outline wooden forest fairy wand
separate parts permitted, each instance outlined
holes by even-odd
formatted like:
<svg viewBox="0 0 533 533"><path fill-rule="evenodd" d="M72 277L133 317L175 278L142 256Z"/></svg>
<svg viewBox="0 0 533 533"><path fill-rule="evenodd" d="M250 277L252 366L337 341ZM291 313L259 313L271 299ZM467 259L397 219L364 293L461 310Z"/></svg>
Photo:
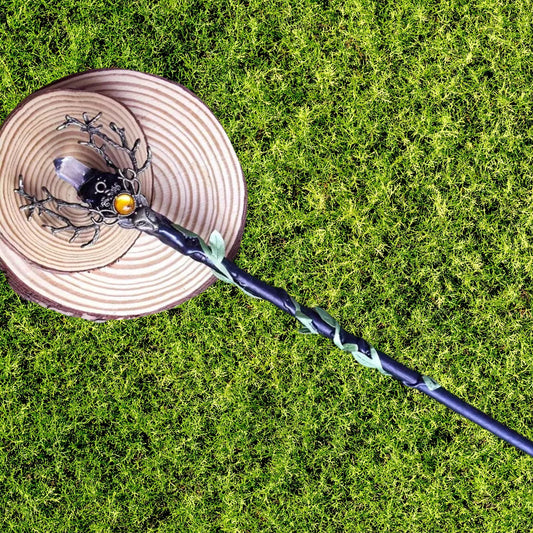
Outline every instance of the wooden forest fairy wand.
<svg viewBox="0 0 533 533"><path fill-rule="evenodd" d="M209 267L218 279L236 286L249 296L266 300L298 320L303 325L301 332L319 334L330 339L340 349L351 353L359 363L396 379L408 387L417 389L533 457L533 442L454 395L431 378L403 365L342 328L338 322L321 308L310 308L299 304L283 289L271 286L245 272L225 257L225 243L220 233L214 231L207 243L198 236L151 209L142 193L139 176L151 163L150 149L146 160L140 166L136 156L140 140L129 146L124 128L109 124L117 139L103 133L102 126L97 124L100 114L92 118L85 113L81 120L67 115L58 129L73 126L88 134L89 140L83 144L93 149L102 157L111 171L107 173L90 168L72 157L57 158L54 162L58 176L75 187L82 202L78 204L60 200L46 190L46 198L40 200L25 191L22 175L19 179L19 188L15 191L28 202L20 207L31 216L45 214L56 218L61 226L47 226L53 233L72 232L70 242L91 231L90 238L83 246L94 244L98 238L101 224L116 224L128 229L135 229L153 236L177 251ZM127 152L131 163L131 168L119 168L105 151L109 147ZM74 207L87 213L87 223L76 224L59 211L62 207ZM52 208L55 203L57 211Z"/></svg>

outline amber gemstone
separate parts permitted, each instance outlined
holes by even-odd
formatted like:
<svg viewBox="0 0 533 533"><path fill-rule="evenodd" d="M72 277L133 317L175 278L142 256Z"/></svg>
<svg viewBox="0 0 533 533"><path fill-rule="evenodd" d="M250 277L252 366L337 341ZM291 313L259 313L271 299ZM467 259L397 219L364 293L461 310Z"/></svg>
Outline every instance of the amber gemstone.
<svg viewBox="0 0 533 533"><path fill-rule="evenodd" d="M134 197L127 193L120 193L115 197L114 202L114 208L118 214L123 215L130 215L134 211L136 206Z"/></svg>

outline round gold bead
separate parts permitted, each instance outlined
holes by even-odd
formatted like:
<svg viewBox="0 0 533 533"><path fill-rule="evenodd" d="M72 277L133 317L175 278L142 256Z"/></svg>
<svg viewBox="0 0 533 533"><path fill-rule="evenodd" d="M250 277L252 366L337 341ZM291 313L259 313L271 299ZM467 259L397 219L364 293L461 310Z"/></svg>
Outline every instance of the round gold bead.
<svg viewBox="0 0 533 533"><path fill-rule="evenodd" d="M116 212L120 215L130 215L135 209L136 205L134 197L128 193L119 193L114 199L114 208Z"/></svg>

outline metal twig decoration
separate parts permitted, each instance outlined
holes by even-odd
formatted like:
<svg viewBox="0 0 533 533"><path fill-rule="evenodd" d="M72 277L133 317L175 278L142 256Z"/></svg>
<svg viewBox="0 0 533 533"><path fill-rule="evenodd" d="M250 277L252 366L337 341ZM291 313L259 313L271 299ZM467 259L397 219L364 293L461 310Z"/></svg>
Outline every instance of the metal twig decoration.
<svg viewBox="0 0 533 533"><path fill-rule="evenodd" d="M139 145L137 140L130 148L124 130L111 123L110 128L118 135L119 143L105 134L96 122L100 115L91 119L84 113L82 121L68 116L60 128L76 126L88 134L89 140L85 144L100 154L114 173L103 173L87 167L72 158L61 158L55 162L58 175L75 186L82 202L79 207L87 210L92 224L113 223L117 222L125 228L135 229L151 235L181 253L211 268L215 276L223 281L234 285L252 297L267 300L299 321L303 325L302 333L319 334L330 339L339 349L349 352L361 364L376 370L424 393L533 457L533 442L484 413L448 391L433 379L403 365L342 328L334 318L321 308L310 308L299 304L283 289L271 286L243 271L225 256L225 243L220 233L214 231L207 243L198 236L151 209L141 191L137 176L150 165L151 153L141 167L137 163L135 154ZM47 190L45 199L39 200L25 193L22 181L16 192L31 203L20 207L32 214L51 214L50 203L55 203L57 209L72 205L52 197ZM110 158L107 152L108 145L128 152L131 163L131 169L120 169ZM73 230L73 239L83 230L69 223L61 214L53 213L67 225L62 228L52 228L53 232ZM89 244L96 240L98 232L95 228L95 234ZM100 145L96 143L97 138L103 141Z"/></svg>
<svg viewBox="0 0 533 533"><path fill-rule="evenodd" d="M78 195L83 201L79 203L66 202L53 196L46 187L41 188L46 195L45 199L38 199L24 190L23 176L19 176L19 187L14 191L29 202L21 207L31 217L36 211L38 215L46 214L65 224L61 226L43 225L54 233L73 232L68 242L74 242L80 235L93 231L89 240L80 246L84 247L92 245L97 242L102 224L109 225L117 223L129 228L129 217L137 206L148 205L145 198L141 193L141 183L139 177L150 165L152 157L151 150L147 146L147 156L143 164L138 166L137 155L141 140L137 139L130 147L124 128L120 128L113 121L108 126L117 135L118 141L108 136L97 122L101 115L100 113L92 118L85 112L81 120L67 115L64 122L56 129L61 130L73 126L88 134L88 141L80 141L81 145L89 147L97 153L114 172L106 173L91 168L71 157L58 158L54 162L57 174L76 188ZM132 165L126 168L118 167L107 152L109 147L126 152ZM87 223L77 224L59 211L65 208L73 208L86 213ZM55 209L50 208L55 204Z"/></svg>
<svg viewBox="0 0 533 533"><path fill-rule="evenodd" d="M85 112L82 116L82 121L74 117L67 115L64 122L57 129L62 130L70 126L74 126L79 128L81 132L86 132L89 138L88 141L80 142L81 145L89 147L94 150L103 158L107 165L115 170L122 178L131 182L132 194L138 194L140 191L140 183L137 178L151 163L152 156L150 147L147 147L147 157L144 163L139 167L137 160L137 152L141 142L141 139L136 139L132 146L129 146L124 128L119 127L113 122L109 122L109 127L118 136L120 143L110 137L102 131L103 126L97 123L101 116L100 112L92 118ZM117 166L107 152L108 146L125 152L128 156L131 162L131 168L124 169ZM98 146L95 139L99 139L103 142Z"/></svg>

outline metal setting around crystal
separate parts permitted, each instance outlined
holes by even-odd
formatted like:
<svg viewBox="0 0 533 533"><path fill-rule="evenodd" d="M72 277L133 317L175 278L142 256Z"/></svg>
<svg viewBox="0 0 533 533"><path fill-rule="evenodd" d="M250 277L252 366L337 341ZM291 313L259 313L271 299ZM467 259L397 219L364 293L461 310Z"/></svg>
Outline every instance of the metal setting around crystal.
<svg viewBox="0 0 533 533"><path fill-rule="evenodd" d="M120 215L127 216L133 213L136 207L136 203L134 197L130 194L126 192L123 192L115 196L113 204L115 211Z"/></svg>

